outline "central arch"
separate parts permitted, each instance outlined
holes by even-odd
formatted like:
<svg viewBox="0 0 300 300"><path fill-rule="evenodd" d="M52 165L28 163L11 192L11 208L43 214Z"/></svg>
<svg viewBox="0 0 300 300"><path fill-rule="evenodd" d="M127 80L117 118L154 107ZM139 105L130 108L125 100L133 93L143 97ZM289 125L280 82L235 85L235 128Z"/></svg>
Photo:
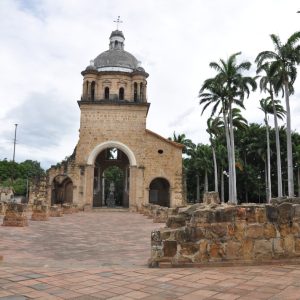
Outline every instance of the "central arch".
<svg viewBox="0 0 300 300"><path fill-rule="evenodd" d="M111 207L129 207L129 191L130 187L129 183L130 173L129 160L127 155L121 150L117 148L106 148L97 155L94 165L93 205L93 207L100 207L104 206Z"/></svg>
<svg viewBox="0 0 300 300"><path fill-rule="evenodd" d="M108 141L98 145L93 149L89 155L87 162L88 165L93 165L99 153L108 148L115 148L119 149L124 152L127 156L128 157L130 166L132 167L137 165L136 159L134 154L130 148L124 144L120 142L116 141Z"/></svg>
<svg viewBox="0 0 300 300"><path fill-rule="evenodd" d="M135 185L135 174L134 170L137 164L135 156L131 149L126 145L117 141L107 141L96 146L90 153L87 160L87 164L93 167L93 193L92 202L93 207L107 206L108 204L107 186L105 182L105 172L108 167L115 166L120 168L123 180L122 201L119 201L124 208L135 203L135 189L133 188ZM108 154L112 156L114 152L118 156L113 159L109 159Z"/></svg>

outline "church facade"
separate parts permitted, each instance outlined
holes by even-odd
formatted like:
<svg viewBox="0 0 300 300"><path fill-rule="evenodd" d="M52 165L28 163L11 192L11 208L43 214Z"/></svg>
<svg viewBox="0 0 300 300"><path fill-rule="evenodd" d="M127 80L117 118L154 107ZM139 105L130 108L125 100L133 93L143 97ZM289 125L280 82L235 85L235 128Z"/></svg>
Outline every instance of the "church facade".
<svg viewBox="0 0 300 300"><path fill-rule="evenodd" d="M183 204L182 175L182 145L171 141L147 129L146 124L147 116L150 105L147 100L147 82L148 74L133 55L124 50L124 42L125 38L122 31L116 30L111 33L109 41L109 49L97 56L83 72L82 96L78 103L81 112L79 140L73 154L66 160L56 166L52 166L48 171L47 186L47 199L49 204L70 203L76 204L80 207L87 205L93 207L102 207L108 205L108 193L119 193L115 206L135 208L147 203L152 203L174 208ZM117 179L112 179L113 173Z"/></svg>

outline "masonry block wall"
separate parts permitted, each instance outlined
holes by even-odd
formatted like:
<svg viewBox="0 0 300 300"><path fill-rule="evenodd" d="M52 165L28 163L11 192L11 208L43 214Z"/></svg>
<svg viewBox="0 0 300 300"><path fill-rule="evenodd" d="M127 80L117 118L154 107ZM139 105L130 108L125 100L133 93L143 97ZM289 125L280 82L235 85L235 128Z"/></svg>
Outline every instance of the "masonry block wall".
<svg viewBox="0 0 300 300"><path fill-rule="evenodd" d="M278 205L242 205L238 206L220 205L207 206L203 205L195 205L187 208L179 209L178 214L169 216L165 228L152 232L152 251L150 265L158 266L162 263L168 263L175 266L186 265L198 265L210 263L230 262L253 263L269 261L276 259L300 258L300 204L285 203Z"/></svg>

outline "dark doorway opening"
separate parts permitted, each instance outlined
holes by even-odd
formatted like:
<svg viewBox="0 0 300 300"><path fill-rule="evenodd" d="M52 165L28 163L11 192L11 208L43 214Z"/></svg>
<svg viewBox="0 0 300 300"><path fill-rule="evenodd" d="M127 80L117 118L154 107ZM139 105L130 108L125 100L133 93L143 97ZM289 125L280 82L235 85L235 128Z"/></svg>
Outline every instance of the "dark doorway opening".
<svg viewBox="0 0 300 300"><path fill-rule="evenodd" d="M109 201L109 197L112 191L114 206L117 207L129 207L129 161L127 155L122 151L116 148L107 148L98 154L95 162L94 175L93 202L93 207L97 207L110 206L111 201Z"/></svg>
<svg viewBox="0 0 300 300"><path fill-rule="evenodd" d="M170 207L170 185L168 181L166 179L162 178L155 178L155 179L151 181L149 188L149 203L155 204L166 207Z"/></svg>
<svg viewBox="0 0 300 300"><path fill-rule="evenodd" d="M63 204L68 203L73 203L73 183L71 179L66 175L58 175L53 179L52 186L51 201L51 205Z"/></svg>

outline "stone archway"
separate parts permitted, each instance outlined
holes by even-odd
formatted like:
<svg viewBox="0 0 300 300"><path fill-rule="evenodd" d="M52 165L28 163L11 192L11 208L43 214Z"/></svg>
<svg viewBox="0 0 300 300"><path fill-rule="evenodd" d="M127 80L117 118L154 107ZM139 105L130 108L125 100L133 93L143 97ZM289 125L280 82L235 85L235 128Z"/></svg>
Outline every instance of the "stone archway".
<svg viewBox="0 0 300 300"><path fill-rule="evenodd" d="M113 148L107 148L101 151L97 156L94 163L93 198L93 207L97 207L110 206L111 201L108 200L109 196L111 193L111 187L113 188L112 195L113 207L129 207L129 193L130 187L129 183L130 173L130 164L128 156L121 150L115 147Z"/></svg>
<svg viewBox="0 0 300 300"><path fill-rule="evenodd" d="M131 167L136 166L137 164L135 156L131 149L126 145L120 142L116 141L107 141L96 146L91 152L88 157L87 162L88 165L93 165L99 153L105 149L110 148L116 148L124 152L127 156Z"/></svg>
<svg viewBox="0 0 300 300"><path fill-rule="evenodd" d="M152 180L149 187L149 203L155 204L166 207L170 207L170 185L168 180L164 178L159 177Z"/></svg>
<svg viewBox="0 0 300 300"><path fill-rule="evenodd" d="M54 205L68 203L73 203L73 183L70 177L66 175L58 175L53 179L52 183L51 194L51 205Z"/></svg>
<svg viewBox="0 0 300 300"><path fill-rule="evenodd" d="M90 153L87 159L87 163L89 166L88 180L91 184L87 185L87 190L89 191L87 199L91 206L96 207L106 206L107 202L105 198L103 184L103 172L109 165L115 165L121 168L124 175L124 189L123 194L122 207L136 206L136 170L137 162L134 154L128 146L120 142L114 141L107 141L96 146ZM122 158L121 160L109 161L104 158L105 154L108 149L116 149Z"/></svg>

